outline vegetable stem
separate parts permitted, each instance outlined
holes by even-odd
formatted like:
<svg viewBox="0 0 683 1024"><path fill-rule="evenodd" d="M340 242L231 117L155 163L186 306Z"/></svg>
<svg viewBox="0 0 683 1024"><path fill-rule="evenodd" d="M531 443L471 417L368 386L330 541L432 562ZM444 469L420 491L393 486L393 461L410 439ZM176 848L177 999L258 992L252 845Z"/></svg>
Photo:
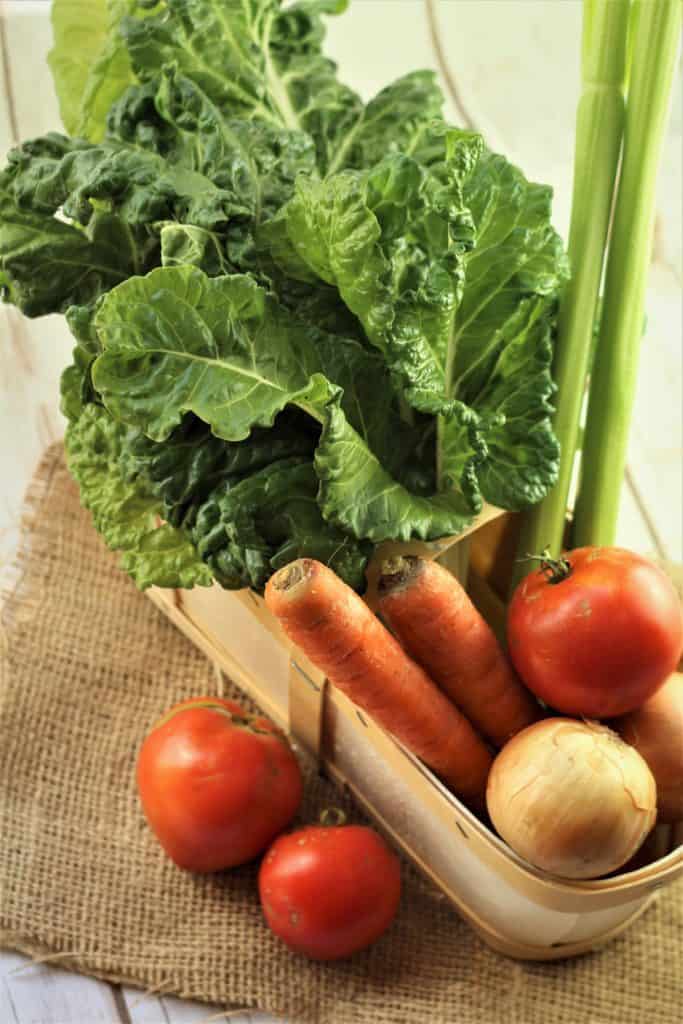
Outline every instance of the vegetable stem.
<svg viewBox="0 0 683 1024"><path fill-rule="evenodd" d="M654 222L657 176L676 64L681 27L681 0L659 0L655 3L638 0L634 6L633 59L625 124L622 172L617 195L611 245L607 264L602 322L593 370L585 435L580 489L576 507L573 539L575 544L609 545L614 543L632 407L635 393Z"/></svg>
<svg viewBox="0 0 683 1024"><path fill-rule="evenodd" d="M591 349L597 302L624 123L624 98L629 0L584 0L582 55L582 91L577 112L572 211L568 251L573 274L561 302L554 370L558 391L554 427L562 449L558 480L544 501L527 513L520 540L520 552L537 554L547 548L553 558L561 552L569 492L579 434L580 419ZM519 562L516 580L525 572Z"/></svg>
<svg viewBox="0 0 683 1024"><path fill-rule="evenodd" d="M264 34L263 51L267 84L285 126L290 130L297 131L301 130L301 125L281 77L278 72L273 61L270 48L270 34L274 15L268 20Z"/></svg>

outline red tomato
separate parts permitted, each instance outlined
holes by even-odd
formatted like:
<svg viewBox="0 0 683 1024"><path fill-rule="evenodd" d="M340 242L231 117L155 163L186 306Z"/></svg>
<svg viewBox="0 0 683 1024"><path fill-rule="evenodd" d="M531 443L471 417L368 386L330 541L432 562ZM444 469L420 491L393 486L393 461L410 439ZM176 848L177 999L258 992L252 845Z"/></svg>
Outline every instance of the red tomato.
<svg viewBox="0 0 683 1024"><path fill-rule="evenodd" d="M400 867L398 859L376 832L366 827L349 825L331 826L310 826L277 839L263 860L259 876L259 891L263 912L272 931L294 950L317 960L332 960L346 957L374 942L390 925L398 908L400 893Z"/></svg>
<svg viewBox="0 0 683 1024"><path fill-rule="evenodd" d="M596 718L621 715L642 705L664 682L677 665L683 646L683 617L679 599L668 577L655 564L627 550L611 547L599 548L583 547L566 554L566 576L555 583L543 569L531 572L516 588L508 613L507 634L511 658L526 685L548 705L566 714Z"/></svg>
<svg viewBox="0 0 683 1024"><path fill-rule="evenodd" d="M284 736L265 718L248 715L235 702L204 696L177 704L154 726L142 745L137 764L137 783L145 817L167 854L182 868L202 872L216 871L243 863L257 856L292 819L302 800L302 780L298 763Z"/></svg>

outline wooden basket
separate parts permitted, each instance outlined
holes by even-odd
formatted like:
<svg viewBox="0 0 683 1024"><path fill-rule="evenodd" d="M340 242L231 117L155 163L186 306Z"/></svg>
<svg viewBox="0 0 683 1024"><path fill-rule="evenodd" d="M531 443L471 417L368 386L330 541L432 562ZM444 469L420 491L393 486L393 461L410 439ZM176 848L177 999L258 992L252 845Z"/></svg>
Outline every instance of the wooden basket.
<svg viewBox="0 0 683 1024"><path fill-rule="evenodd" d="M660 888L683 873L683 827L659 828L647 843L652 860L637 869L597 881L561 881L528 865L447 790L430 770L330 684L299 650L291 646L261 598L249 590L232 592L216 587L187 591L152 588L148 593L157 606L252 699L338 782L346 785L375 821L441 890L491 947L516 959L551 960L589 952L621 932L643 912ZM368 599L372 605L378 563L390 550L413 551L441 559L457 572L460 552L470 546L470 594L494 627L501 631L505 607L495 585L508 578L514 537L514 519L488 508L468 534L434 544L385 545L378 552L370 567Z"/></svg>

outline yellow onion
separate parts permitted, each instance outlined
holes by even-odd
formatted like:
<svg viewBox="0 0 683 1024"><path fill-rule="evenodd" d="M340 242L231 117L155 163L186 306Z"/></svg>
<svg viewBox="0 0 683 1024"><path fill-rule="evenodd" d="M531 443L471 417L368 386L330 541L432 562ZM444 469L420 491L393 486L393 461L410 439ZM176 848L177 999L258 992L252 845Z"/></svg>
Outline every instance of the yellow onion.
<svg viewBox="0 0 683 1024"><path fill-rule="evenodd" d="M653 827L656 816L656 783L644 759L615 733L599 723L553 717L527 727L506 744L493 763L487 786L487 808L496 830L517 854L544 871L567 878L595 878L616 870L633 856Z"/></svg>

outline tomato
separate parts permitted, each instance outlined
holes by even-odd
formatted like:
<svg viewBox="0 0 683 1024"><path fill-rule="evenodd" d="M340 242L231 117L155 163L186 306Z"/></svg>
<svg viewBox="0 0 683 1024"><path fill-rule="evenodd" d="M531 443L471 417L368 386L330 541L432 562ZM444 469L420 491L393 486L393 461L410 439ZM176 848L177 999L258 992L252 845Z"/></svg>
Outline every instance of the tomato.
<svg viewBox="0 0 683 1024"><path fill-rule="evenodd" d="M400 862L377 833L368 827L350 825L332 826L319 825L307 827L277 839L263 860L259 876L259 892L263 911L270 929L292 949L317 960L332 960L346 957L370 945L388 928L396 913L400 897Z"/></svg>
<svg viewBox="0 0 683 1024"><path fill-rule="evenodd" d="M567 553L553 580L552 565L546 562L544 567L529 574L516 588L508 613L507 633L510 655L525 684L548 705L566 714L596 718L617 716L639 707L662 685L678 663L683 645L683 615L676 591L664 572L647 559L626 550L613 547L583 547Z"/></svg>
<svg viewBox="0 0 683 1024"><path fill-rule="evenodd" d="M234 702L214 697L199 697L176 705L153 727L141 747L137 765L137 784L146 819L169 857L181 868L207 873L241 864L257 856L292 819L302 800L302 780L298 763L284 736L265 718L248 715Z"/></svg>

